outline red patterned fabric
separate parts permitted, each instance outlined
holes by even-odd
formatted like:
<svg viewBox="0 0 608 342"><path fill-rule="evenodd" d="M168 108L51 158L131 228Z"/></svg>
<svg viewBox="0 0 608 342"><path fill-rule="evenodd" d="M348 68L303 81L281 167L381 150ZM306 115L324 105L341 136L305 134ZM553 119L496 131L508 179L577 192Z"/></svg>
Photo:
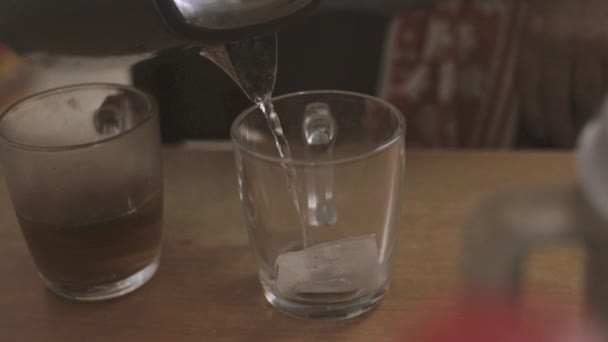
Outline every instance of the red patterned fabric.
<svg viewBox="0 0 608 342"><path fill-rule="evenodd" d="M390 28L380 87L380 96L391 102L403 111L408 123L408 142L412 145L432 147L468 147L472 148L491 147L510 147L514 140L517 104L513 82L519 29L522 22L524 8L518 0L452 0L438 3L431 12L407 13L395 18Z"/></svg>

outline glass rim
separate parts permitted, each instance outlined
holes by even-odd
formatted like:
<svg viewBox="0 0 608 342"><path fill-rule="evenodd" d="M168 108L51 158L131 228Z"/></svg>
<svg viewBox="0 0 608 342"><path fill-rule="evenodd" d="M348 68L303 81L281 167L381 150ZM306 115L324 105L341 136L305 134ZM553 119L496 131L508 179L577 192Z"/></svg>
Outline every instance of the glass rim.
<svg viewBox="0 0 608 342"><path fill-rule="evenodd" d="M312 161L299 160L290 158L286 159L277 156L273 156L255 151L248 147L242 140L237 129L247 116L259 109L256 103L239 114L232 124L230 132L232 142L239 151L243 151L251 155L260 160L273 163L283 164L291 166L314 166L333 165L347 163L366 159L380 153L394 145L404 135L406 127L406 121L401 111L389 102L383 99L378 97L357 92L338 90L312 90L310 91L301 91L286 94L272 98L272 101L278 101L305 95L345 95L371 101L381 105L388 109L392 116L396 118L398 123L396 128L391 136L384 141L368 151L354 155L330 160Z"/></svg>
<svg viewBox="0 0 608 342"><path fill-rule="evenodd" d="M117 134L103 139L77 144L70 144L62 146L37 146L18 142L12 139L7 138L0 130L0 141L17 148L24 150L46 152L53 152L68 151L95 147L120 138L125 136L135 131L148 122L158 114L158 104L149 93L133 86L115 83L96 82L90 83L80 83L61 86L45 90L31 94L19 100L0 112L0 128L4 120L9 114L23 104L33 100L64 93L69 91L73 91L87 89L119 89L131 92L144 99L146 104L146 117L137 123L132 127Z"/></svg>

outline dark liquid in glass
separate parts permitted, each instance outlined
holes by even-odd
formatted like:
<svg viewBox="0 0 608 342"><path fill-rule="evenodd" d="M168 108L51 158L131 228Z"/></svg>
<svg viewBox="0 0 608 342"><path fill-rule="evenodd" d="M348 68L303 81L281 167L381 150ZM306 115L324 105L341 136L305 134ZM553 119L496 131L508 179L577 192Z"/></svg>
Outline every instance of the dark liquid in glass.
<svg viewBox="0 0 608 342"><path fill-rule="evenodd" d="M56 283L77 286L99 285L113 282L126 278L147 266L159 255L162 235L162 196L159 192L133 210L120 216L99 222L79 225L57 225L35 222L17 214L21 228L39 271L46 280Z"/></svg>

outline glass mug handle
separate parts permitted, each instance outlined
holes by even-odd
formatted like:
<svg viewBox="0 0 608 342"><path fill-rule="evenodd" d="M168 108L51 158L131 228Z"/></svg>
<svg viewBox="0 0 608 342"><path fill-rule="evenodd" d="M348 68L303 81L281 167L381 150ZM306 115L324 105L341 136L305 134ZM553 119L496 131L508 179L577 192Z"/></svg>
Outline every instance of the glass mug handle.
<svg viewBox="0 0 608 342"><path fill-rule="evenodd" d="M463 257L465 288L472 294L478 295L483 293L505 297L509 300L516 301L520 296L525 258L530 251L542 245L584 239L583 232L597 224L598 218L587 205L582 193L576 185L569 185L527 190L503 194L486 201L475 211L469 226L465 232Z"/></svg>

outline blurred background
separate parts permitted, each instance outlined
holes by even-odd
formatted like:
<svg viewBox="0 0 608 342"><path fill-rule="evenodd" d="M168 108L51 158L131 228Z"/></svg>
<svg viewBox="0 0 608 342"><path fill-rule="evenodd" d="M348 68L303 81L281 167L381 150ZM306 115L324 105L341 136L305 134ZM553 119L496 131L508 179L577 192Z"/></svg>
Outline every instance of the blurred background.
<svg viewBox="0 0 608 342"><path fill-rule="evenodd" d="M401 109L408 121L408 143L412 146L431 148L572 148L583 124L598 111L608 85L608 26L603 25L608 14L608 2L601 0L445 0L429 1L411 0L397 1L333 0L324 2L313 14L287 26L279 32L279 67L275 95L313 89L342 89L381 96ZM175 142L195 139L216 140L229 139L229 125L241 111L251 105L235 83L217 67L205 59L170 50L142 61L128 57L81 61L42 55L18 56L5 46L0 46L0 109L28 94L66 84L85 82L105 82L130 83L148 91L156 97L160 106L164 142Z"/></svg>

